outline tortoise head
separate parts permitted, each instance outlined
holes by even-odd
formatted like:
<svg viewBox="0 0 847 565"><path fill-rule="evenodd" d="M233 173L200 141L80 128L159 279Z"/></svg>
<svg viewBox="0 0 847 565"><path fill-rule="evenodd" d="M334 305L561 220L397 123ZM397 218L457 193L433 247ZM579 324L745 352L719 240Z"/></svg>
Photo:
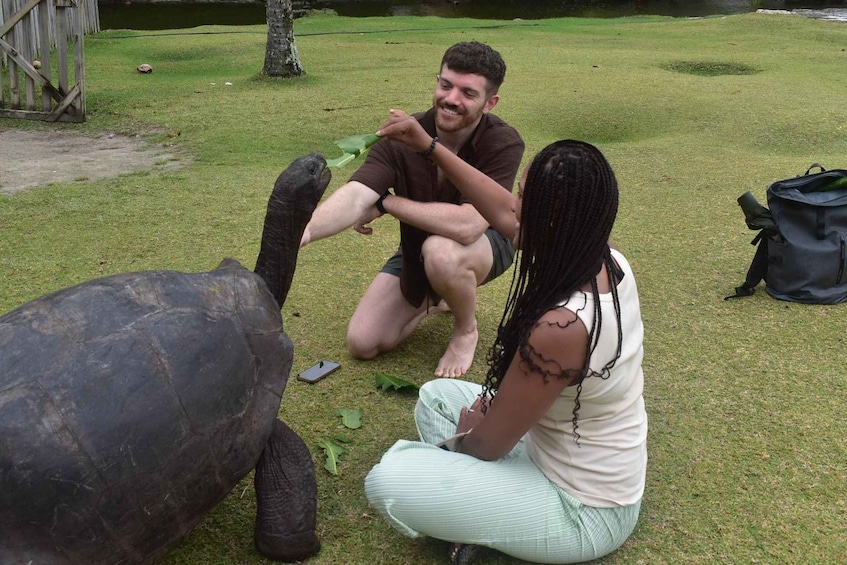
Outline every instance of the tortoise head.
<svg viewBox="0 0 847 565"><path fill-rule="evenodd" d="M268 203L263 232L260 252L256 264L255 272L263 278L280 307L284 302L292 282L300 243L305 228L331 180L331 173L323 156L319 154L310 154L297 158L280 174L276 181Z"/></svg>
<svg viewBox="0 0 847 565"><path fill-rule="evenodd" d="M331 179L331 173L322 154L313 153L296 159L280 174L275 183L269 206L273 206L275 200L281 200L280 204L299 210L306 210L311 214L317 206ZM308 221L302 225L303 229Z"/></svg>

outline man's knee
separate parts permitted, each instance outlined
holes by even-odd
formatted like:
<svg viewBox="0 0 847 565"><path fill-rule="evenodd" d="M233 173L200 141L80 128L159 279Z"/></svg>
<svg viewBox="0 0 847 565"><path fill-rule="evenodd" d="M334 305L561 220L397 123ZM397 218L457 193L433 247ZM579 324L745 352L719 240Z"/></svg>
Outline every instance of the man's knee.
<svg viewBox="0 0 847 565"><path fill-rule="evenodd" d="M463 267L465 251L464 246L450 239L439 236L430 236L425 241L422 247L422 254L426 273L429 278L445 279L452 278L459 269Z"/></svg>
<svg viewBox="0 0 847 565"><path fill-rule="evenodd" d="M365 332L361 331L351 323L348 327L346 339L346 343L349 353L355 358L365 360L372 359L378 355L379 351L379 345L373 338Z"/></svg>
<svg viewBox="0 0 847 565"><path fill-rule="evenodd" d="M422 248L422 252L426 274L430 281L441 281L453 283L461 279L464 274L474 274L478 285L490 268L492 261L490 247L484 235L481 240L470 246L463 245L453 240L439 236L431 236L426 239Z"/></svg>

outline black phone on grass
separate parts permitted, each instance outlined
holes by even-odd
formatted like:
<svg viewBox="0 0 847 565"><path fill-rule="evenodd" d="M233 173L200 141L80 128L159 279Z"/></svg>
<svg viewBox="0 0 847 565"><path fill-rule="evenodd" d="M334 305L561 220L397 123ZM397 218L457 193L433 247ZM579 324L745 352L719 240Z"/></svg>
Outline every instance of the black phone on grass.
<svg viewBox="0 0 847 565"><path fill-rule="evenodd" d="M309 383L314 383L319 381L339 368L340 364L336 362L327 360L323 360L299 373L297 379Z"/></svg>

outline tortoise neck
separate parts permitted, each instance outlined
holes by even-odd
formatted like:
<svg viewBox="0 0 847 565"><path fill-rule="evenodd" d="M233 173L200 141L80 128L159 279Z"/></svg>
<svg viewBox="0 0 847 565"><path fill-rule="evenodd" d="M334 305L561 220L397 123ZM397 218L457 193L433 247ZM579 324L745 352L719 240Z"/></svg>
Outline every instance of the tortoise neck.
<svg viewBox="0 0 847 565"><path fill-rule="evenodd" d="M272 196L269 202L264 224L260 250L254 271L265 281L280 308L282 308L291 286L297 261L300 240L311 215L309 211L300 209L290 202L286 202L282 199Z"/></svg>

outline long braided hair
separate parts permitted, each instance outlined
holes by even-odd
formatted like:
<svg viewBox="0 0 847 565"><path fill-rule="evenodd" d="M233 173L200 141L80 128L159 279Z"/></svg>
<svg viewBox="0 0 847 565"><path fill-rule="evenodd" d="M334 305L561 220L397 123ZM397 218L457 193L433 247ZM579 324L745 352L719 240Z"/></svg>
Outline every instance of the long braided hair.
<svg viewBox="0 0 847 565"><path fill-rule="evenodd" d="M496 393L515 354L519 353L524 371L539 372L546 383L550 376L577 379L577 394L573 414L574 436L578 442L577 423L582 380L590 375L606 378L621 352L620 307L617 294L616 268L611 257L608 241L618 208L618 186L611 166L597 148L585 142L564 140L547 145L533 160L529 167L522 199L519 246L521 251L519 265L514 274L507 302L494 344L488 354L489 369L483 387L483 411ZM565 370L555 373L543 370L533 360L533 352L528 342L530 333L546 312L559 306L587 282L591 284L595 313L594 322L590 328L584 365L580 371ZM589 369L589 359L599 339L602 323L597 276L604 263L609 274L618 328L618 352L598 374Z"/></svg>

